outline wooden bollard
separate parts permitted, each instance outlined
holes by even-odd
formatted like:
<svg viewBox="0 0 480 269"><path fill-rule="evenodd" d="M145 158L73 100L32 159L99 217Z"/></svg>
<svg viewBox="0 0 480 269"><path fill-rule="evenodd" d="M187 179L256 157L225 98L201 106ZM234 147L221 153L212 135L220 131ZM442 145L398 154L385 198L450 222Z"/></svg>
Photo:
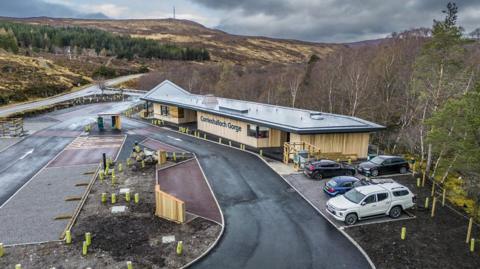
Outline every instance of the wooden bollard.
<svg viewBox="0 0 480 269"><path fill-rule="evenodd" d="M133 266L131 261L127 261L127 269L133 269Z"/></svg>
<svg viewBox="0 0 480 269"><path fill-rule="evenodd" d="M141 162L141 168L145 168L145 162L143 159Z"/></svg>
<svg viewBox="0 0 480 269"><path fill-rule="evenodd" d="M421 183L421 179L419 178L417 178L417 187L420 187Z"/></svg>
<svg viewBox="0 0 480 269"><path fill-rule="evenodd" d="M119 172L122 172L123 171L123 167L122 163L119 163L118 168Z"/></svg>
<svg viewBox="0 0 480 269"><path fill-rule="evenodd" d="M206 133L204 133L203 138L206 139L208 139L206 137Z"/></svg>
<svg viewBox="0 0 480 269"><path fill-rule="evenodd" d="M111 195L111 203L114 204L116 203L116 195L117 194L113 193Z"/></svg>
<svg viewBox="0 0 480 269"><path fill-rule="evenodd" d="M0 257L3 257L5 253L4 247L3 243L0 243Z"/></svg>
<svg viewBox="0 0 480 269"><path fill-rule="evenodd" d="M470 241L470 251L473 252L475 251L475 240L473 237Z"/></svg>
<svg viewBox="0 0 480 269"><path fill-rule="evenodd" d="M433 197L435 193L435 184L436 186L435 182L432 182L432 186L431 195Z"/></svg>
<svg viewBox="0 0 480 269"><path fill-rule="evenodd" d="M86 233L85 234L85 241L88 247L89 246L91 245L91 234L92 233L88 232Z"/></svg>
<svg viewBox="0 0 480 269"><path fill-rule="evenodd" d="M85 256L87 255L88 250L88 246L86 242L84 241L83 240L82 251L82 255Z"/></svg>
<svg viewBox="0 0 480 269"><path fill-rule="evenodd" d="M176 250L177 255L182 255L183 251L183 241L178 241L177 245Z"/></svg>
<svg viewBox="0 0 480 269"><path fill-rule="evenodd" d="M424 206L427 210L429 207L429 197L426 197Z"/></svg>
<svg viewBox="0 0 480 269"><path fill-rule="evenodd" d="M422 183L421 186L424 187L425 185L426 178L426 174L424 171L422 179Z"/></svg>
<svg viewBox="0 0 480 269"><path fill-rule="evenodd" d="M16 264L15 267L15 269L22 269L22 265L20 264Z"/></svg>
<svg viewBox="0 0 480 269"><path fill-rule="evenodd" d="M102 203L106 203L107 199L107 193L102 193L101 196L101 201Z"/></svg>
<svg viewBox="0 0 480 269"><path fill-rule="evenodd" d="M446 188L443 189L442 198L442 207L446 206L445 205L446 193Z"/></svg>
<svg viewBox="0 0 480 269"><path fill-rule="evenodd" d="M402 227L401 230L401 240L405 240L406 236L406 227Z"/></svg>
<svg viewBox="0 0 480 269"><path fill-rule="evenodd" d="M229 141L229 145L231 148L232 144L231 141Z"/></svg>
<svg viewBox="0 0 480 269"><path fill-rule="evenodd" d="M435 215L436 202L436 198L434 195L432 203L431 217L434 217Z"/></svg>
<svg viewBox="0 0 480 269"><path fill-rule="evenodd" d="M135 205L136 204L140 203L139 202L139 193L135 193L134 198Z"/></svg>
<svg viewBox="0 0 480 269"><path fill-rule="evenodd" d="M68 229L65 233L65 240L66 244L71 244L72 240L71 235L71 231L69 230Z"/></svg>
<svg viewBox="0 0 480 269"><path fill-rule="evenodd" d="M348 164L352 164L352 159L350 158L348 158Z"/></svg>
<svg viewBox="0 0 480 269"><path fill-rule="evenodd" d="M99 173L99 178L101 182L103 182L105 175L104 171L102 170L100 170Z"/></svg>
<svg viewBox="0 0 480 269"><path fill-rule="evenodd" d="M263 156L263 151L264 150L260 149L259 154L261 156Z"/></svg>
<svg viewBox="0 0 480 269"><path fill-rule="evenodd" d="M466 243L469 243L471 236L471 232L473 224L473 218L470 218L469 220L468 229L467 227L467 232Z"/></svg>
<svg viewBox="0 0 480 269"><path fill-rule="evenodd" d="M176 154L177 153L173 152L172 156L174 157L172 157L175 162L176 160Z"/></svg>
<svg viewBox="0 0 480 269"><path fill-rule="evenodd" d="M130 202L130 192L128 191L126 192L125 193L125 200L128 202Z"/></svg>
<svg viewBox="0 0 480 269"><path fill-rule="evenodd" d="M219 138L218 143L222 144L220 143L222 143L222 140L223 139Z"/></svg>
<svg viewBox="0 0 480 269"><path fill-rule="evenodd" d="M127 166L129 167L131 165L131 161L129 157L126 161Z"/></svg>

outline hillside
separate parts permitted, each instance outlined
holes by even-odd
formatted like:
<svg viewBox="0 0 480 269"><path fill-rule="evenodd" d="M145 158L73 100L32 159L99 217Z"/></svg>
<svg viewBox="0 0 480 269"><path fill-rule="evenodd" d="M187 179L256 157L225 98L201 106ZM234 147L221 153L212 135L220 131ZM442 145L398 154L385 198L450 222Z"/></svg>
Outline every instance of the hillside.
<svg viewBox="0 0 480 269"><path fill-rule="evenodd" d="M344 46L335 44L324 44L292 40L276 39L264 37L241 36L229 34L215 29L210 29L192 21L167 19L149 20L91 20L69 19L57 19L41 17L41 18L14 19L10 18L0 18L3 20L10 20L27 23L57 26L75 26L96 28L115 33L126 34L136 37L143 37L149 39L158 40L163 42L192 47L205 48L210 52L214 61L226 61L238 63L261 62L287 63L298 62L305 62L313 53L321 58Z"/></svg>
<svg viewBox="0 0 480 269"><path fill-rule="evenodd" d="M83 85L91 81L91 79L71 71L67 68L58 65L49 60L39 57L33 58L4 52L0 51L0 105L6 104L10 102L17 102L26 101L33 98L39 98L54 95L71 89L76 86Z"/></svg>

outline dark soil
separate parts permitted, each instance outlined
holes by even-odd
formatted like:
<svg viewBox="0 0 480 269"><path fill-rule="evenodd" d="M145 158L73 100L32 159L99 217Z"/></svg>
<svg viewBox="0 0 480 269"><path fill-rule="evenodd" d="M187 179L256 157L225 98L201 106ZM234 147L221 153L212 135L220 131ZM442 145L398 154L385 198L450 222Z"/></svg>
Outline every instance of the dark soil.
<svg viewBox="0 0 480 269"><path fill-rule="evenodd" d="M88 268L126 268L126 261L132 261L135 268L178 268L202 254L216 239L221 229L219 225L201 218L196 218L184 224L177 224L154 216L155 207L154 200L155 169L153 165L145 168L127 169L123 172L117 172L117 184L113 187L109 178L102 182L97 180L72 230L72 245L67 245L62 242L53 242L37 245L10 247L6 248L6 255L0 259L0 268L13 268L18 263L22 264L22 268ZM110 210L112 206L109 198L106 204L101 203L101 192L113 193L117 192L117 205L127 205L127 212L112 214ZM81 251L86 231L92 233L92 243L88 250L88 256L82 256ZM119 188L130 188L133 201L127 202L124 195L119 194ZM176 254L176 247L177 241L183 241L184 247L184 253L180 256ZM167 243L162 243L162 236L175 236L175 242ZM140 193L140 203L134 204L133 198L134 193Z"/></svg>
<svg viewBox="0 0 480 269"><path fill-rule="evenodd" d="M475 252L469 252L469 244L465 243L468 223L468 219L459 215L450 208L441 206L441 199L437 199L437 207L434 218L430 216L431 211L423 208L425 197L430 196L431 187L416 188L416 181L411 177L405 176L395 179L400 183L408 186L418 197L417 203L422 206L414 211L417 217L415 219L360 226L345 229L345 231L355 239L367 253L377 268L386 268L390 269L397 268L480 268L480 246L478 242ZM480 235L480 228L474 224L473 237L477 239ZM403 225L407 230L406 240L401 240L400 235Z"/></svg>

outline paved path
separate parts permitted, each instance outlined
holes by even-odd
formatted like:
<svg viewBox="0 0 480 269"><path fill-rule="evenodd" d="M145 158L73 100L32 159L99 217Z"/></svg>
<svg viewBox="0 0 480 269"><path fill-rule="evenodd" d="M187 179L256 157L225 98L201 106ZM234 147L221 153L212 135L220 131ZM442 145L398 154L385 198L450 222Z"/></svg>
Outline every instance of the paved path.
<svg viewBox="0 0 480 269"><path fill-rule="evenodd" d="M50 105L62 102L84 96L102 93L97 85L93 85L84 89L74 92L49 98L39 101L21 104L18 104L0 108L0 117L5 117L11 114L27 110ZM113 85L119 83L141 76L142 75L131 75L117 78L106 81L106 85Z"/></svg>
<svg viewBox="0 0 480 269"><path fill-rule="evenodd" d="M145 124L126 119L123 122L125 128L130 128L134 131L139 130L142 135L168 143L187 150L196 154L218 199L226 221L226 230L219 244L199 263L195 264L192 268L371 268L366 259L356 247L341 233L315 210L279 176L269 167L255 156L251 154L179 134L160 128L153 129Z"/></svg>

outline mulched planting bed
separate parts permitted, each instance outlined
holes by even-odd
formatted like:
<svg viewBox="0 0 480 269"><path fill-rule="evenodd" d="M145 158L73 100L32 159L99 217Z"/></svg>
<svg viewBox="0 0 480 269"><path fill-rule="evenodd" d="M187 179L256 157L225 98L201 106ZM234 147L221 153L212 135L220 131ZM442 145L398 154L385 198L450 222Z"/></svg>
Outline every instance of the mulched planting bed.
<svg viewBox="0 0 480 269"><path fill-rule="evenodd" d="M461 216L449 208L441 206L441 197L438 197L435 217L431 218L431 201L429 209L420 208L415 210L416 219L375 224L346 228L345 231L354 238L368 254L377 268L480 268L480 244L477 243L475 252L470 252L469 245L465 243L468 223L468 219ZM409 176L403 176L394 179L398 182L409 187L417 196L417 204L423 206L426 197L430 196L432 187L416 188L416 180ZM474 238L480 237L480 228L474 225L472 233ZM406 240L401 240L400 235L402 226L407 228Z"/></svg>
<svg viewBox="0 0 480 269"><path fill-rule="evenodd" d="M148 166L143 169L138 167L125 169L123 173L117 171L117 184L113 187L109 178L102 182L97 179L81 212L72 230L72 244L68 245L62 242L53 242L42 244L23 246L7 247L5 256L0 258L0 268L13 268L18 263L22 264L22 268L88 268L126 268L126 261L132 261L135 268L179 268L199 256L210 247L218 236L221 229L220 225L201 218L196 218L184 224L177 224L154 216L155 206L154 196L155 174L155 166ZM114 206L128 206L125 213L111 213L110 193L117 192L117 202ZM87 256L81 255L85 232L90 232L92 236L92 243L88 250ZM124 194L119 194L119 188L130 188L131 194L131 201L126 203ZM176 252L177 241L184 241L183 254L179 256ZM174 235L176 241L168 243L162 243L162 237ZM108 200L106 204L101 204L101 194L104 192L108 193ZM139 204L134 203L134 193L140 193L140 200Z"/></svg>

